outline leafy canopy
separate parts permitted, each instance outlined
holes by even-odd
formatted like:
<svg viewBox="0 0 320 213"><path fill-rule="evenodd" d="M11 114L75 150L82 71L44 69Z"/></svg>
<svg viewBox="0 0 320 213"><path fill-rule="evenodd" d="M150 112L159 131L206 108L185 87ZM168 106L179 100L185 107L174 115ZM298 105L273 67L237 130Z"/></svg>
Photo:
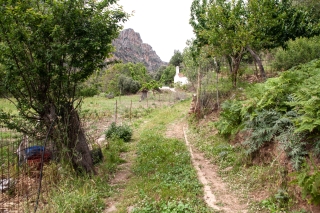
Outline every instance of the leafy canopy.
<svg viewBox="0 0 320 213"><path fill-rule="evenodd" d="M0 49L1 53L0 62L3 66L2 73L2 83L18 102L18 107L22 115L26 117L44 115L49 104L53 104L59 113L63 105L71 105L76 99L76 92L78 84L88 78L95 70L103 65L103 61L113 50L111 42L117 35L122 26L118 23L126 20L127 14L120 9L111 6L117 1L112 0L94 1L84 1L76 0L66 1L60 0L48 1L28 0L26 1L1 1L0 14Z"/></svg>

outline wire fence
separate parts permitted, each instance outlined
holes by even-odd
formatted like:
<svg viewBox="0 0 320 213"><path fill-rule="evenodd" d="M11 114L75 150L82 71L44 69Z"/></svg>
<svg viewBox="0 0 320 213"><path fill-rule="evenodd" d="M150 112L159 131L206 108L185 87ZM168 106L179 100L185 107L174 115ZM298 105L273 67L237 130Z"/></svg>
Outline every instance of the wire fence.
<svg viewBox="0 0 320 213"><path fill-rule="evenodd" d="M54 175L47 169L50 161L59 164L56 157L57 153L53 142L46 137L39 140L36 136L28 136L8 128L3 124L0 123L0 191L0 213L31 212L36 212L39 206L43 206L50 201L49 196L50 184L43 183L43 179L47 180L52 179ZM183 92L166 92L158 94L150 94L149 97L141 101L137 99L137 96L132 96L131 100L125 97L108 100L106 98L105 102L112 102L110 110L98 111L86 111L79 113L88 138L88 143L95 143L100 136L113 121L119 124L124 122L129 123L135 119L143 116L154 108L170 106L178 101L188 98L187 94Z"/></svg>

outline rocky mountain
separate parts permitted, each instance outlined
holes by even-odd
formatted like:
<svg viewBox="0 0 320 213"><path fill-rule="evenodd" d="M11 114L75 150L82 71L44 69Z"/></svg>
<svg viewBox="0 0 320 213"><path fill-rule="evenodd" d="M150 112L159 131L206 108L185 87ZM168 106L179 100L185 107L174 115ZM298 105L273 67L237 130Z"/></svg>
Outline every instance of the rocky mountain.
<svg viewBox="0 0 320 213"><path fill-rule="evenodd" d="M117 39L115 39L112 43L117 50L113 53L116 59L120 59L124 63L132 62L133 63L137 63L141 62L145 65L148 71L152 72L156 70L163 65L167 65L167 63L162 61L156 53L149 44L143 43L139 33L135 32L134 30L129 28L121 31Z"/></svg>

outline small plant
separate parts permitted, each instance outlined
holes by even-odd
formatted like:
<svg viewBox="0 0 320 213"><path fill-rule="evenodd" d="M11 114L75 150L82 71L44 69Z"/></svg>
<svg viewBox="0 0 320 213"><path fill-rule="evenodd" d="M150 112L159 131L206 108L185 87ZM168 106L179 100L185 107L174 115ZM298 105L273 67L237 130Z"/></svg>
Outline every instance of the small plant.
<svg viewBox="0 0 320 213"><path fill-rule="evenodd" d="M250 135L243 144L247 147L247 154L251 154L257 151L267 143L273 140L274 137L279 135L282 130L289 126L293 124L290 119L286 117L281 115L281 113L274 110L264 110L260 112L256 111L256 117L246 122L246 126L245 131L249 131L251 133Z"/></svg>
<svg viewBox="0 0 320 213"><path fill-rule="evenodd" d="M220 120L214 123L215 126L218 130L220 134L227 135L232 134L236 134L243 126L241 125L243 121L243 118L241 114L242 105L240 101L227 101L222 104L222 110L223 110L220 115Z"/></svg>
<svg viewBox="0 0 320 213"><path fill-rule="evenodd" d="M270 213L287 212L289 207L290 199L289 195L286 189L282 189L280 188L275 194L266 199L261 201L259 205L265 209L268 209Z"/></svg>
<svg viewBox="0 0 320 213"><path fill-rule="evenodd" d="M122 139L126 142L129 142L131 140L132 134L132 129L127 125L125 125L117 126L115 122L113 122L108 129L105 134L106 134L106 138L117 138Z"/></svg>
<svg viewBox="0 0 320 213"><path fill-rule="evenodd" d="M304 170L299 173L296 177L298 177L293 182L294 184L298 184L302 189L302 198L307 200L309 203L316 204L316 205L320 204L320 173L317 168L316 171L312 173L311 174L310 169L307 165Z"/></svg>
<svg viewBox="0 0 320 213"><path fill-rule="evenodd" d="M303 141L304 135L301 133L295 133L294 130L295 130L293 126L291 126L287 129L284 129L281 133L276 139L279 140L281 147L287 154L287 155L291 160L292 165L294 169L299 170L301 166L304 161L306 154L307 156L306 146L306 142Z"/></svg>

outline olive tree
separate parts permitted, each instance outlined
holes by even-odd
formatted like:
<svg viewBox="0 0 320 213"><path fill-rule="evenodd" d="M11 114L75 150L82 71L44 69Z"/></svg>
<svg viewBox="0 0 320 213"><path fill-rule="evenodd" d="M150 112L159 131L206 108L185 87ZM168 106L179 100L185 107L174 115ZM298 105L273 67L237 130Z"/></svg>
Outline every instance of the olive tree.
<svg viewBox="0 0 320 213"><path fill-rule="evenodd" d="M77 96L78 85L85 80L96 70L103 66L103 61L113 50L112 41L118 34L122 27L120 23L126 20L128 16L122 9L115 6L116 0L103 0L99 1L91 0L25 0L17 1L0 1L0 49L1 53L0 60L3 86L10 94L19 112L19 117L14 118L3 112L0 115L1 120L19 131L39 137L41 130L45 130L47 137L51 138L60 153L60 159L67 159L77 172L95 173L86 136L79 117L79 107L81 100Z"/></svg>

